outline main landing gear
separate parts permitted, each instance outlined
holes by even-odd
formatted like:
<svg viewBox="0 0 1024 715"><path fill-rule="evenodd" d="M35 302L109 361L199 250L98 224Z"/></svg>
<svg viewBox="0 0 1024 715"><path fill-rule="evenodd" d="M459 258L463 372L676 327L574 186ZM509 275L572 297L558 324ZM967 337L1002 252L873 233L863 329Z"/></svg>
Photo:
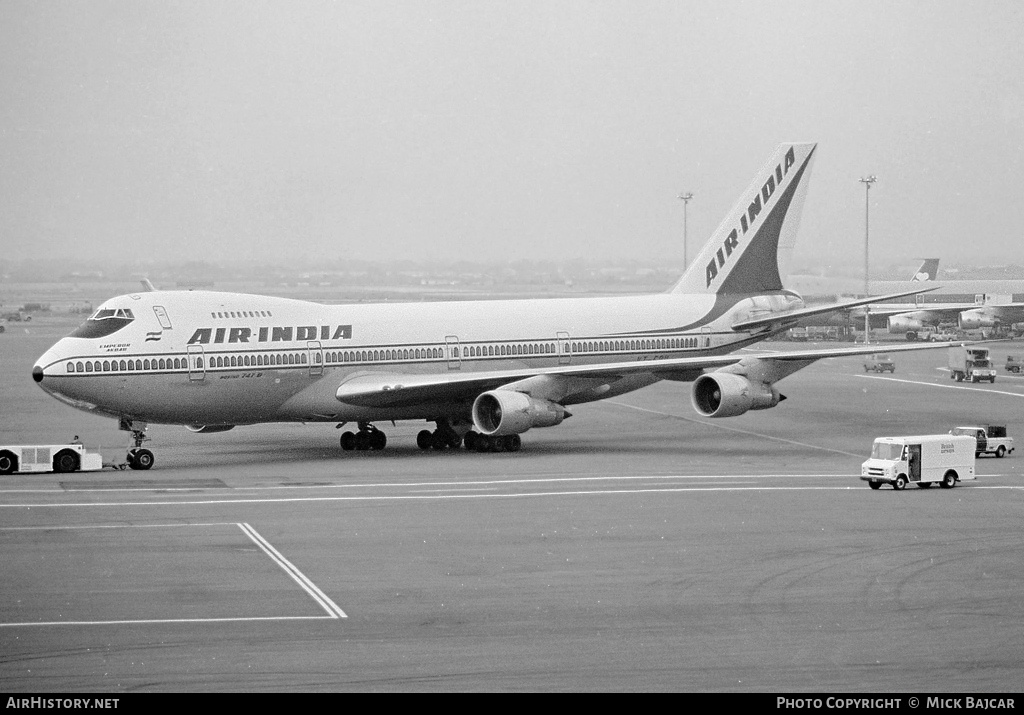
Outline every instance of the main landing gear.
<svg viewBox="0 0 1024 715"><path fill-rule="evenodd" d="M147 423L143 422L136 422L127 418L122 418L119 426L121 430L132 432L133 446L127 450L127 465L134 470L147 470L151 468L155 461L154 455L150 450L142 448L142 444L151 438L146 437Z"/></svg>
<svg viewBox="0 0 1024 715"><path fill-rule="evenodd" d="M432 450L458 449L464 445L467 450L481 452L511 452L518 451L521 447L521 439L518 434L502 436L487 436L470 429L461 434L445 420L437 420L437 427L434 431L424 430L420 431L417 436L417 445L423 450Z"/></svg>
<svg viewBox="0 0 1024 715"><path fill-rule="evenodd" d="M465 443L466 449L481 452L515 452L520 450L521 446L521 438L519 434L506 435L500 436L491 436L480 434L474 431L469 431L465 437Z"/></svg>
<svg viewBox="0 0 1024 715"><path fill-rule="evenodd" d="M515 452L520 450L522 443L521 438L518 434L499 436L487 436L468 428L469 423L457 423L454 428L447 419L435 420L437 427L433 431L425 429L419 432L416 439L417 445L421 450L457 450L463 447L468 451L487 452ZM388 442L385 433L368 422L360 422L358 432L346 431L340 436L340 445L343 451L383 450ZM339 430L345 423L336 426Z"/></svg>
<svg viewBox="0 0 1024 715"><path fill-rule="evenodd" d="M346 451L357 450L383 450L387 441L385 433L371 424L364 422L359 422L359 431L355 433L348 431L344 432L340 438L340 445L342 449Z"/></svg>

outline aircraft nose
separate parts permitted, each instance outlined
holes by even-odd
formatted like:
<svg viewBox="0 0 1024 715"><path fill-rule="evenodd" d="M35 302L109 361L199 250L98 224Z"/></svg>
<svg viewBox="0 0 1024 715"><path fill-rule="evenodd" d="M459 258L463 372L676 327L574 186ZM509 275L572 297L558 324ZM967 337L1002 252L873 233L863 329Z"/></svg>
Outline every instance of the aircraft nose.
<svg viewBox="0 0 1024 715"><path fill-rule="evenodd" d="M42 382L44 376L42 366L37 365L32 368L32 376L34 381L38 383Z"/></svg>

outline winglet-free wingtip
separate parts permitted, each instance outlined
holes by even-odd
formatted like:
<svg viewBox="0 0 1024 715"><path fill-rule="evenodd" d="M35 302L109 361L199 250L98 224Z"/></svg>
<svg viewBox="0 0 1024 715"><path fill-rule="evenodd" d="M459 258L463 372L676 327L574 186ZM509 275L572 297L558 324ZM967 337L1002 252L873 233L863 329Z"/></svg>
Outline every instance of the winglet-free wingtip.
<svg viewBox="0 0 1024 715"><path fill-rule="evenodd" d="M145 278L140 281L144 291L149 292L154 292L157 290L152 283L148 278Z"/></svg>

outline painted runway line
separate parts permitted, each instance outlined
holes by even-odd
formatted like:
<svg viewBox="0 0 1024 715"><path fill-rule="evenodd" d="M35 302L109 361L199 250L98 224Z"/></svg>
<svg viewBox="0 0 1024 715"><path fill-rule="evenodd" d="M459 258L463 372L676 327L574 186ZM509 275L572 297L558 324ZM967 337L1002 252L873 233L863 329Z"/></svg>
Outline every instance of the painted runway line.
<svg viewBox="0 0 1024 715"><path fill-rule="evenodd" d="M318 496L286 498L252 498L218 499L171 502L112 502L49 504L20 504L0 505L0 507L37 508L94 508L149 507L208 506L242 504L257 505L342 502L365 502L494 499L581 496L590 495L603 496L678 493L815 491L844 491L867 488L862 484L852 484L845 486L727 486L705 487L700 486L549 491L538 491L496 494L371 495L361 496ZM964 489L985 488L989 489L1024 490L1024 486L1003 486L997 485L985 487L962 485Z"/></svg>
<svg viewBox="0 0 1024 715"><path fill-rule="evenodd" d="M879 376L877 375L861 375L857 374L854 376L866 379L879 380L949 389L973 391L982 392L988 394L997 394L1020 398L1024 398L1024 393L1011 392L993 389L958 385L952 385L921 381Z"/></svg>
<svg viewBox="0 0 1024 715"><path fill-rule="evenodd" d="M225 491L234 492L290 491L330 489L385 488L389 489L422 487L427 489L440 487L489 489L505 485L546 483L639 480L714 479L816 478L850 478L850 474L819 474L707 474L681 475L677 474L649 475L615 475L609 476L575 475L509 479L410 482L366 482L350 484L277 485L225 487ZM58 488L28 490L0 490L0 495L13 494L67 494L64 490ZM140 493L138 488L124 489L105 489L89 490L89 493L119 493L123 492Z"/></svg>
<svg viewBox="0 0 1024 715"><path fill-rule="evenodd" d="M239 528L261 549L273 560L321 606L333 618L347 618L346 614L325 594L296 567L292 564L252 527L247 523L238 523Z"/></svg>
<svg viewBox="0 0 1024 715"><path fill-rule="evenodd" d="M332 600L295 566L290 562L248 523L230 522L198 522L182 524L119 524L43 527L2 527L0 531L96 529L155 528L227 526L236 526L314 600L328 614L323 616L274 616L190 618L141 619L47 621L17 622L0 622L0 628L51 626L133 625L188 623L217 623L240 622L318 620L336 620L348 617Z"/></svg>

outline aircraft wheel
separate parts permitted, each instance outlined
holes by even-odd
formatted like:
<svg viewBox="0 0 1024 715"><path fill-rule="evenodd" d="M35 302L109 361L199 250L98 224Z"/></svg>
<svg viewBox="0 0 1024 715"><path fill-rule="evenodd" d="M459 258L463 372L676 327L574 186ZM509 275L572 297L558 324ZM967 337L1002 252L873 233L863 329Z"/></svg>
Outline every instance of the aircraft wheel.
<svg viewBox="0 0 1024 715"><path fill-rule="evenodd" d="M364 451L370 449L370 440L369 433L362 430L355 434L355 450Z"/></svg>
<svg viewBox="0 0 1024 715"><path fill-rule="evenodd" d="M0 452L0 475L8 475L17 470L18 466L17 458L11 451L4 451Z"/></svg>
<svg viewBox="0 0 1024 715"><path fill-rule="evenodd" d="M463 441L466 449L471 451L475 449L476 440L481 436L473 430L471 430L466 433Z"/></svg>
<svg viewBox="0 0 1024 715"><path fill-rule="evenodd" d="M894 490L903 490L907 483L907 478L903 475L898 475L893 484Z"/></svg>
<svg viewBox="0 0 1024 715"><path fill-rule="evenodd" d="M78 471L80 464L80 460L77 454L70 451L66 451L57 454L53 462L53 471L59 473L68 473Z"/></svg>
<svg viewBox="0 0 1024 715"><path fill-rule="evenodd" d="M127 454L127 458L128 466L134 470L147 470L152 467L154 460L152 452L146 449L131 449Z"/></svg>
<svg viewBox="0 0 1024 715"><path fill-rule="evenodd" d="M504 450L510 452L515 452L520 450L521 446L521 437L517 433L504 438Z"/></svg>
<svg viewBox="0 0 1024 715"><path fill-rule="evenodd" d="M345 431L340 438L340 445L343 450L348 451L354 450L356 446L356 435L350 431Z"/></svg>
<svg viewBox="0 0 1024 715"><path fill-rule="evenodd" d="M429 450L432 444L432 433L428 430L421 430L417 435L416 439L417 445L421 450Z"/></svg>
<svg viewBox="0 0 1024 715"><path fill-rule="evenodd" d="M940 485L945 488L953 488L956 483L957 474L951 470L946 472Z"/></svg>

